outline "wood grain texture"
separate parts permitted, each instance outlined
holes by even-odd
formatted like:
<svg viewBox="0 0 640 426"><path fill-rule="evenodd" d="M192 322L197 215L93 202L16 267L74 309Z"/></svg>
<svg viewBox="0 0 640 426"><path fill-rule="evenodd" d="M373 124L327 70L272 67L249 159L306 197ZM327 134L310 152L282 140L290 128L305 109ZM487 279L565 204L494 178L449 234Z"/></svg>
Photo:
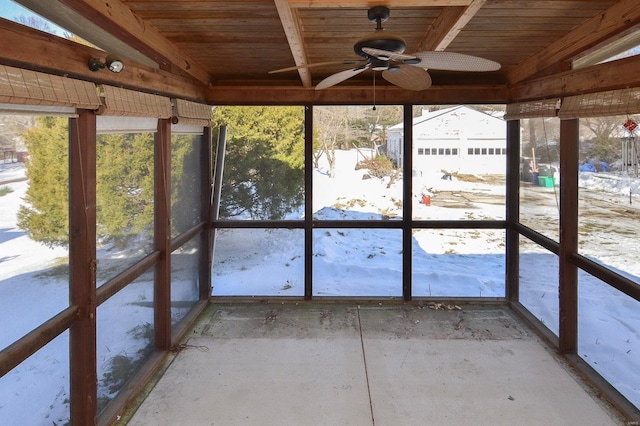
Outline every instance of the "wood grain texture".
<svg viewBox="0 0 640 426"><path fill-rule="evenodd" d="M127 65L126 76L87 74L79 54L72 52L69 64L74 75L83 74L89 79L120 81L123 85L163 91L184 91L188 98L208 98L211 93L206 87L219 87L226 92L235 87L255 87L259 93L277 88L309 88L331 75L343 71L349 67L341 62L361 58L354 52L353 44L375 31L376 23L368 20L367 9L375 3L390 7L390 18L382 23L385 33L393 33L405 38L407 54L425 50L441 50L478 56L501 63L501 70L475 74L443 71L433 75L432 91L441 86L461 85L462 99L485 99L484 85L498 83L516 99L545 96L551 92L566 93L597 85L594 74L571 74L583 77L566 82L565 74L572 59L582 55L609 38L625 32L640 22L640 11L635 0L386 0L378 2L365 0L110 0L53 0L51 8L62 5L71 8L84 19L91 20L160 64L160 74L133 63ZM61 68L56 62L66 51L48 35L34 35L28 50L15 39L0 40L0 60L4 63L37 63L45 68ZM357 91L372 84L371 72L363 72L338 86ZM24 52L46 51L45 58L31 58ZM188 86L186 76L200 81L200 86ZM240 88L237 96L245 102L252 102ZM335 91L328 91L321 98L323 102L334 96ZM273 94L271 98L286 101L287 97ZM292 70L274 74L268 72L284 68ZM634 83L635 79L630 75L620 80ZM480 87L477 94L469 93L470 87ZM327 63L309 68L300 65ZM100 39L90 41L100 46ZM533 81L541 84L537 86L528 83ZM561 81L573 88L562 86Z"/></svg>

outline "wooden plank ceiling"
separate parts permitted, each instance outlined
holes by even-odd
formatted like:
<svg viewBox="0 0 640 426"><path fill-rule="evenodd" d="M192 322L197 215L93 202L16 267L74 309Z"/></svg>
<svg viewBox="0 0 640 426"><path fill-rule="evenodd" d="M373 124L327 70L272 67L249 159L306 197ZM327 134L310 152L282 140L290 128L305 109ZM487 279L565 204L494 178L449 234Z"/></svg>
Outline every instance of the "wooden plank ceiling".
<svg viewBox="0 0 640 426"><path fill-rule="evenodd" d="M45 16L61 8L79 15L157 63L162 71L189 76L200 83L208 85L211 92L262 90L271 87L281 90L310 90L325 77L354 66L335 64L268 74L272 70L309 64L356 59L352 44L374 31L376 25L367 18L367 10L373 5L386 5L391 11L391 17L382 24L386 31L400 35L406 40L406 54L421 51L450 51L483 57L502 64L499 71L476 73L430 70L434 89L441 87L459 87L509 88L569 70L570 61L606 41L634 30L640 22L637 0L267 0L52 0L46 2L16 0L21 3L44 9L37 11ZM335 90L356 90L372 85L372 71L368 70L338 85ZM541 97L530 86L518 92L531 97ZM91 32L82 35L99 47L101 39L91 39ZM377 82L382 88L390 84L379 78Z"/></svg>

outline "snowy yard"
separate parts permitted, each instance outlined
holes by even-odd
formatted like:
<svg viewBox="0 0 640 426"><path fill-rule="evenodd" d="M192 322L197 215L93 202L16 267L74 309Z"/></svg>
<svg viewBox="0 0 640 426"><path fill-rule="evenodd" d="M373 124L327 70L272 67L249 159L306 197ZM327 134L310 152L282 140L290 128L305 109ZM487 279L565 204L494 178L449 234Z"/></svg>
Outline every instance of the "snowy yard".
<svg viewBox="0 0 640 426"><path fill-rule="evenodd" d="M16 211L27 188L27 180L1 185L11 190L0 198L0 301L4 326L0 334L0 344L3 348L68 306L68 278L61 265L68 263L66 249L50 249L32 241L16 225ZM439 296L504 297L505 230L416 230L413 235L413 290L415 296ZM402 292L402 235L400 230L356 229L314 229L313 260L314 295L321 296L400 296ZM243 230L221 231L215 243L213 294L302 296L304 287L303 230ZM579 299L580 319L579 354L639 407L640 403L640 303L581 272ZM635 260L640 244L637 229L639 196L629 197L629 190L640 192L638 180L582 172L580 192L586 202L584 226L594 232L581 232L581 246L587 255L622 271L636 282L640 281L640 264ZM66 332L0 380L0 425L38 425L65 424L68 414L68 339ZM390 220L401 215L401 179L388 188L386 180L361 178L365 170L354 170L355 152L346 150L338 159L336 178L330 179L324 169L314 173L314 212L318 219L357 219ZM114 360L144 352L153 315L149 302L153 296L150 278L144 276L98 308L98 359L100 395L109 397ZM415 192L429 192L432 203L426 206L417 194L413 200L414 219L504 219L504 184L441 179L441 173L426 174L414 181ZM556 256L521 238L521 302L557 334L557 261ZM546 235L557 236L557 208L554 188L530 187L522 188L540 209L540 217L527 216L523 222L549 229L536 229ZM20 164L0 164L0 182L25 176ZM612 205L622 212L613 225L609 213ZM525 205L522 210L525 215L535 211ZM481 194L480 199L464 195Z"/></svg>

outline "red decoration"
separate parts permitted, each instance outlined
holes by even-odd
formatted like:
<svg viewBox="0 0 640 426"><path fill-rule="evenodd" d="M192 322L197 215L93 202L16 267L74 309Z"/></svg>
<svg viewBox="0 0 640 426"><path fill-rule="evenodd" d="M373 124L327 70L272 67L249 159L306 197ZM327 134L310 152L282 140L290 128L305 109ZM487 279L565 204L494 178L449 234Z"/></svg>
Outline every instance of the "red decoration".
<svg viewBox="0 0 640 426"><path fill-rule="evenodd" d="M630 132L632 132L637 128L638 124L634 121L630 119L624 123L624 127Z"/></svg>

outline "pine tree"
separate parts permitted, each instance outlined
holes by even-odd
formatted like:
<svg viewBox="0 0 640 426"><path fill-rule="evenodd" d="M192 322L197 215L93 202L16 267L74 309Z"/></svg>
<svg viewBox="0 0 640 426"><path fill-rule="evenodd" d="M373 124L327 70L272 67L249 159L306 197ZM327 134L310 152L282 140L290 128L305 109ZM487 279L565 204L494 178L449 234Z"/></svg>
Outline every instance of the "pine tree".
<svg viewBox="0 0 640 426"><path fill-rule="evenodd" d="M176 236L186 231L200 222L201 214L200 200L201 190L202 174L207 172L200 167L200 150L201 138L188 135L173 135L171 143L171 195L171 214L172 236Z"/></svg>
<svg viewBox="0 0 640 426"><path fill-rule="evenodd" d="M26 232L31 239L41 242L50 247L68 245L68 119L60 117L38 117L35 126L24 131L22 135L30 155L26 161L26 174L29 181L29 187L24 198L26 205L21 205L17 213L18 227Z"/></svg>
<svg viewBox="0 0 640 426"><path fill-rule="evenodd" d="M303 205L304 175L304 110L299 107L218 107L214 115L216 122L228 124L229 128L221 209L223 218L244 215L261 219L279 219ZM104 134L97 137L96 192L97 238L103 242L110 241L118 245L124 245L132 235L152 232L154 216L154 135L150 133L134 134ZM18 225L33 239L51 247L68 245L68 120L64 118L40 117L37 125L22 134L31 157L26 167L30 185L25 198L26 204L20 207L18 214ZM200 175L197 143L187 136L174 136L172 143L172 183L173 235L183 232L199 220L199 205Z"/></svg>
<svg viewBox="0 0 640 426"><path fill-rule="evenodd" d="M286 214L292 212L303 204L304 174L304 110L300 107L262 107L218 107L213 112L214 123L218 125L224 124L228 125L222 192L220 207L220 217L238 217L247 216L254 219L264 219L275 220L284 218Z"/></svg>
<svg viewBox="0 0 640 426"><path fill-rule="evenodd" d="M99 135L97 139L96 190L96 224L97 238L103 242L109 241L121 246L132 236L145 232L152 232L154 220L154 135L150 133L133 134L111 134ZM41 242L50 247L68 245L68 171L68 119L60 117L38 117L37 125L22 133L29 155L26 165L29 184L24 200L25 204L19 207L18 215L18 226L26 232L32 240ZM186 180L172 189L172 205L179 210L186 191L198 191L192 180L196 178L193 171L184 171L192 165L184 160L187 156L193 157L194 143L172 144L172 170L174 182ZM181 136L174 139L180 141Z"/></svg>
<svg viewBox="0 0 640 426"><path fill-rule="evenodd" d="M153 225L154 213L154 136L150 133L140 133L138 134L112 134L100 135L97 140L96 190L97 196L96 208L97 224L97 237L102 240L110 240L120 245L125 243L130 236L150 229Z"/></svg>

